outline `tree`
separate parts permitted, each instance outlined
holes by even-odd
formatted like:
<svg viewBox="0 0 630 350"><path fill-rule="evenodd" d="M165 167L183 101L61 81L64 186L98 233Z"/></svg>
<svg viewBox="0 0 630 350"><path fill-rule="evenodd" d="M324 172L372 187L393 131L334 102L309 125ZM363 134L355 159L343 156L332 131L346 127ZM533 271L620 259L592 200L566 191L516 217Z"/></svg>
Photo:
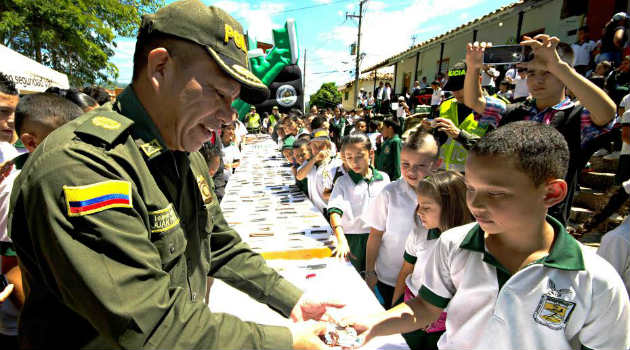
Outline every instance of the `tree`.
<svg viewBox="0 0 630 350"><path fill-rule="evenodd" d="M116 36L129 37L134 36L141 20L142 14L156 11L162 4L162 0L0 0L0 43L43 64L68 75L71 85L78 86L117 79L119 69L108 59L113 56L116 45L114 41Z"/></svg>
<svg viewBox="0 0 630 350"><path fill-rule="evenodd" d="M316 93L311 95L309 105L311 106L315 105L319 108L323 108L334 107L341 103L342 99L342 96L333 82L324 83Z"/></svg>

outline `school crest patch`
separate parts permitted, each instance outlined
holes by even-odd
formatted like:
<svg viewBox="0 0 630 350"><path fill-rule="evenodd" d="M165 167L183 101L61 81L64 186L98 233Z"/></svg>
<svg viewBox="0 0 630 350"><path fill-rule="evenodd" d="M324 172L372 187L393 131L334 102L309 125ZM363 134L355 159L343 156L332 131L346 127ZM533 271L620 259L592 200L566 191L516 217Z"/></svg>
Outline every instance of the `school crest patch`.
<svg viewBox="0 0 630 350"><path fill-rule="evenodd" d="M390 152L390 147L388 144L386 147L385 145L384 152L385 154L389 154Z"/></svg>
<svg viewBox="0 0 630 350"><path fill-rule="evenodd" d="M213 199L212 194L212 192L203 175L200 175L196 178L198 185L202 198L203 201L206 205L211 203Z"/></svg>
<svg viewBox="0 0 630 350"><path fill-rule="evenodd" d="M548 291L543 295L542 295L539 303L533 315L534 321L538 323L554 330L559 330L565 327L576 305L575 303L565 299L563 297L572 293L569 289L556 289L554 282L550 279L548 283Z"/></svg>

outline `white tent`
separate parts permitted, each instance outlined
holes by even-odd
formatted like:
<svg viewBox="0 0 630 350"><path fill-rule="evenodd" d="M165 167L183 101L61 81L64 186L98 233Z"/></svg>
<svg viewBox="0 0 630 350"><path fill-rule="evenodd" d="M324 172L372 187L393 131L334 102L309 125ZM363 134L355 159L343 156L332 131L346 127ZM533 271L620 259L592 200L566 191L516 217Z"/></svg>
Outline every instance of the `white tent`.
<svg viewBox="0 0 630 350"><path fill-rule="evenodd" d="M66 74L60 73L4 46L0 44L0 71L15 83L20 93L27 93L42 92L51 87L57 87L65 89L69 88L68 78Z"/></svg>

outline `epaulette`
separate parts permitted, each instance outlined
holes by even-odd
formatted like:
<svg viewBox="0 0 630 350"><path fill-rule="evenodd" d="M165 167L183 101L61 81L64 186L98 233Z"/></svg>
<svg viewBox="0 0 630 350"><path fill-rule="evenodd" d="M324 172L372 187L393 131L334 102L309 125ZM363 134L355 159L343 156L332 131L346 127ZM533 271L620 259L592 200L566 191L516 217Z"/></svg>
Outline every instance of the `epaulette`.
<svg viewBox="0 0 630 350"><path fill-rule="evenodd" d="M124 116L113 111L107 111L99 110L81 124L75 131L77 135L82 134L91 136L99 139L110 145L131 126L135 123Z"/></svg>

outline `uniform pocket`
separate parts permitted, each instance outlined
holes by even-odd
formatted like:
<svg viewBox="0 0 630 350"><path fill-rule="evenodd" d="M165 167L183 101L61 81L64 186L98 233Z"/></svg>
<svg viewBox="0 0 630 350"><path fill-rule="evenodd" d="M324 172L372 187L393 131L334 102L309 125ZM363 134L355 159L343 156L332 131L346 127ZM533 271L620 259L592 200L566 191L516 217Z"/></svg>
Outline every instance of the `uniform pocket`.
<svg viewBox="0 0 630 350"><path fill-rule="evenodd" d="M163 268L166 272L170 270L176 262L176 259L184 253L186 249L187 243L184 233L180 225L179 224L165 231L152 234L152 240L154 244L159 252Z"/></svg>

